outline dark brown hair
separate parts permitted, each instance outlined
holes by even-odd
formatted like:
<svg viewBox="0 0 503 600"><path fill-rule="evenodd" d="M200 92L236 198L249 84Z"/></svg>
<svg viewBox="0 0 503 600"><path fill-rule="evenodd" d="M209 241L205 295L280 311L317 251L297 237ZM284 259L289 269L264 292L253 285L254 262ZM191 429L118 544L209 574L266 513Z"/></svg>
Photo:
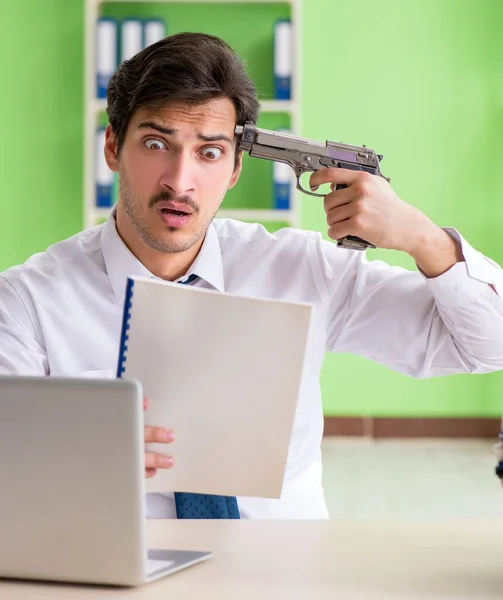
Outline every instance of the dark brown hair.
<svg viewBox="0 0 503 600"><path fill-rule="evenodd" d="M218 37L201 33L179 33L165 38L141 51L130 59L123 62L109 82L107 93L107 110L109 121L117 139L119 152L123 145L129 123L137 110L143 107L159 108L167 105L172 101L181 101L191 104L200 104L219 97L227 97L232 101L235 107L238 125L248 121L257 122L259 106L255 85L246 72L243 62L229 45Z"/></svg>

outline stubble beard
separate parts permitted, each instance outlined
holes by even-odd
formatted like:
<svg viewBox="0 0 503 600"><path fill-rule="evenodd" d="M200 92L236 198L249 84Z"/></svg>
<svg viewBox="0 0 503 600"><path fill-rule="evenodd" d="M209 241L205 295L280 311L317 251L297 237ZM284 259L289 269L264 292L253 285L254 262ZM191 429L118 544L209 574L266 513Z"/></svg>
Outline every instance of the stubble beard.
<svg viewBox="0 0 503 600"><path fill-rule="evenodd" d="M134 196L121 168L119 172L120 182L120 199L124 211L138 237L149 247L159 252L166 253L180 253L188 250L204 238L207 230L216 215L216 211L209 217L201 213L200 208L190 197L177 198L167 191L161 193L150 199L147 210L152 210L156 203L162 200L175 200L191 207L193 215L191 219L203 217L191 235L186 235L180 239L175 239L183 230L166 227L167 236L153 235L149 227L148 213L142 214L142 202Z"/></svg>

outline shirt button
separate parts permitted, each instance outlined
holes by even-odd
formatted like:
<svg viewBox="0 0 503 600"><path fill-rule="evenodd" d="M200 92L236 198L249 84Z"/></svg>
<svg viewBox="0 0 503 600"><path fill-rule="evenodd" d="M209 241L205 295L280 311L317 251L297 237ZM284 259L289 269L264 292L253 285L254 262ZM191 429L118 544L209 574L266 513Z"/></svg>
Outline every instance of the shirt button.
<svg viewBox="0 0 503 600"><path fill-rule="evenodd" d="M462 285L461 284L457 284L455 287L456 292L457 291L460 291L462 289Z"/></svg>

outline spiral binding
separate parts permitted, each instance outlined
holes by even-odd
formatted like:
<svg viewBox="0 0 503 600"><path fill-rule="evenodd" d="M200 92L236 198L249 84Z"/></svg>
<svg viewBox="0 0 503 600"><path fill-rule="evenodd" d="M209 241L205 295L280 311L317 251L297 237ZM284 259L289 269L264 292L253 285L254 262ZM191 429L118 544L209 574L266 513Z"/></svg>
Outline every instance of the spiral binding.
<svg viewBox="0 0 503 600"><path fill-rule="evenodd" d="M122 378L125 371L126 354L128 347L130 323L129 323L132 305L132 298L133 294L134 280L128 277L126 287L126 292L124 304L123 320L122 325L117 373L117 378Z"/></svg>

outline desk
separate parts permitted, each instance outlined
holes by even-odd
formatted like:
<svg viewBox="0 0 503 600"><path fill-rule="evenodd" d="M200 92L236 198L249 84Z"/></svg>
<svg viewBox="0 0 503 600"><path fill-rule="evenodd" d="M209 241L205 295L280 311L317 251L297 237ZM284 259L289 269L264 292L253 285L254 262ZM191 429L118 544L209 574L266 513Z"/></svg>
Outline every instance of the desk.
<svg viewBox="0 0 503 600"><path fill-rule="evenodd" d="M150 584L134 589L97 588L80 586L0 581L0 596L1 600L170 600L291 600L433 600L501 600L503 596L503 521L423 522L373 521L193 521L157 520L148 522L149 546L212 550L216 555L207 561Z"/></svg>

